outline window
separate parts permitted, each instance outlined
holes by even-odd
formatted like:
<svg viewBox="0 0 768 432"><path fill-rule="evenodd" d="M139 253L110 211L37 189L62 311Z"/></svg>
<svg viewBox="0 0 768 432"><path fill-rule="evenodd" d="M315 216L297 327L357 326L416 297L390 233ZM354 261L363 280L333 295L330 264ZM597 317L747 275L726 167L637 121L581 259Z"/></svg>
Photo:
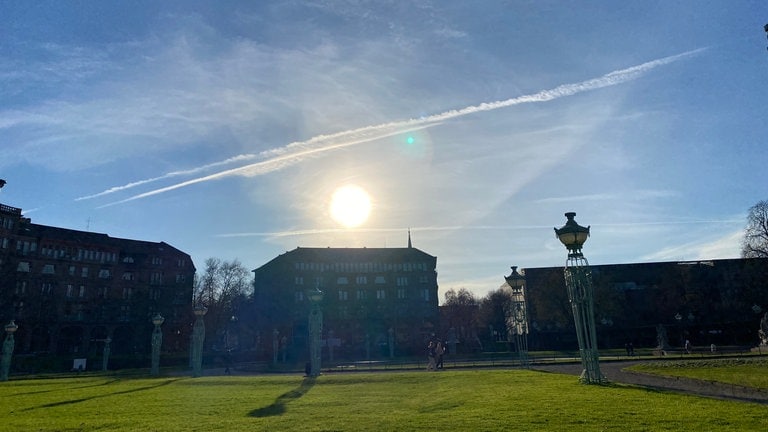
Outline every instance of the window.
<svg viewBox="0 0 768 432"><path fill-rule="evenodd" d="M183 274L177 274L176 277L176 283L182 283L186 281L186 276Z"/></svg>
<svg viewBox="0 0 768 432"><path fill-rule="evenodd" d="M76 272L76 266L72 265L70 265L68 269L68 272L70 276L75 276Z"/></svg>
<svg viewBox="0 0 768 432"><path fill-rule="evenodd" d="M163 280L163 276L161 272L152 272L150 276L150 284L162 284Z"/></svg>
<svg viewBox="0 0 768 432"><path fill-rule="evenodd" d="M162 265L162 258L158 257L154 256L156 257L152 257L151 263L154 265Z"/></svg>
<svg viewBox="0 0 768 432"><path fill-rule="evenodd" d="M408 284L408 278L404 276L399 276L396 278L396 282L397 286L407 286Z"/></svg>
<svg viewBox="0 0 768 432"><path fill-rule="evenodd" d="M133 291L131 287L124 287L123 290L123 296L122 294L123 299L131 299L132 297Z"/></svg>
<svg viewBox="0 0 768 432"><path fill-rule="evenodd" d="M428 289L423 289L421 293L422 300L429 301L430 298L429 291Z"/></svg>
<svg viewBox="0 0 768 432"><path fill-rule="evenodd" d="M74 293L74 289L73 285L69 284L67 286L66 297L69 298L73 297Z"/></svg>
<svg viewBox="0 0 768 432"><path fill-rule="evenodd" d="M376 276L375 280L374 281L375 284L385 284L386 282L386 278L385 280L384 276Z"/></svg>
<svg viewBox="0 0 768 432"><path fill-rule="evenodd" d="M108 297L108 288L109 287L105 286L103 288L102 286L102 291L101 296L103 299L107 299Z"/></svg>
<svg viewBox="0 0 768 432"><path fill-rule="evenodd" d="M81 270L81 277L85 278L88 277L89 272L89 268L87 267L83 267Z"/></svg>
<svg viewBox="0 0 768 432"><path fill-rule="evenodd" d="M28 262L19 262L17 269L18 272L30 272L30 263Z"/></svg>
<svg viewBox="0 0 768 432"><path fill-rule="evenodd" d="M51 283L42 283L41 288L41 294L44 295L51 295L53 290L53 284Z"/></svg>
<svg viewBox="0 0 768 432"><path fill-rule="evenodd" d="M376 290L376 298L380 300L382 300L386 298L386 291L382 289L378 289L380 290Z"/></svg>
<svg viewBox="0 0 768 432"><path fill-rule="evenodd" d="M84 298L86 293L86 288L84 285L80 285L79 290L79 296L80 298Z"/></svg>
<svg viewBox="0 0 768 432"><path fill-rule="evenodd" d="M134 280L134 273L132 272L124 272L122 276L122 280L130 281Z"/></svg>
<svg viewBox="0 0 768 432"><path fill-rule="evenodd" d="M340 301L344 301L348 300L348 291L344 290L340 290L338 293L339 295L339 299Z"/></svg>
<svg viewBox="0 0 768 432"><path fill-rule="evenodd" d="M111 277L111 273L109 269L101 269L99 272L98 277L103 279L107 279Z"/></svg>
<svg viewBox="0 0 768 432"><path fill-rule="evenodd" d="M15 294L19 295L23 295L26 294L27 281L18 281L16 284Z"/></svg>
<svg viewBox="0 0 768 432"><path fill-rule="evenodd" d="M294 279L295 286L296 285L302 285L304 284L303 279L304 278L300 276L296 276Z"/></svg>
<svg viewBox="0 0 768 432"><path fill-rule="evenodd" d="M134 258L129 256L127 256L122 259L123 263L134 263Z"/></svg>
<svg viewBox="0 0 768 432"><path fill-rule="evenodd" d="M419 277L419 282L423 284L429 283L428 282L428 277L425 275L423 275Z"/></svg>
<svg viewBox="0 0 768 432"><path fill-rule="evenodd" d="M339 277L337 280L337 284L341 285L345 285L348 284L348 278L346 277Z"/></svg>
<svg viewBox="0 0 768 432"><path fill-rule="evenodd" d="M367 277L363 275L356 277L356 283L359 285L363 285L367 284Z"/></svg>
<svg viewBox="0 0 768 432"><path fill-rule="evenodd" d="M295 301L298 302L302 302L304 299L304 295L303 291L296 291L295 294Z"/></svg>
<svg viewBox="0 0 768 432"><path fill-rule="evenodd" d="M397 291L397 298L399 299L403 299L407 298L406 291L404 288L398 288Z"/></svg>
<svg viewBox="0 0 768 432"><path fill-rule="evenodd" d="M357 290L356 296L357 300L365 300L367 296L366 297L366 292L363 290Z"/></svg>

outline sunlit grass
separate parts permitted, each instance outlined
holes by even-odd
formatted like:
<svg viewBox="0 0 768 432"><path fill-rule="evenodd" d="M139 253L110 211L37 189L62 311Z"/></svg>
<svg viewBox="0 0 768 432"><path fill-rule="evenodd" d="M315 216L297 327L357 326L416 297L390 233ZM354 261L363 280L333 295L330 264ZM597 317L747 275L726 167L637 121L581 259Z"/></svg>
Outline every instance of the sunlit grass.
<svg viewBox="0 0 768 432"><path fill-rule="evenodd" d="M660 361L645 363L628 368L635 371L673 377L677 376L702 380L719 382L763 389L768 389L768 360L761 358L731 358L727 359L691 360L665 361Z"/></svg>
<svg viewBox="0 0 768 432"><path fill-rule="evenodd" d="M604 431L757 430L766 426L765 410L761 405L717 400L652 391L619 385L589 386L580 384L574 376L519 370L448 370L439 372L340 373L323 375L312 381L293 375L138 378L106 376L8 381L0 385L0 431L240 431L408 431L585 430Z"/></svg>

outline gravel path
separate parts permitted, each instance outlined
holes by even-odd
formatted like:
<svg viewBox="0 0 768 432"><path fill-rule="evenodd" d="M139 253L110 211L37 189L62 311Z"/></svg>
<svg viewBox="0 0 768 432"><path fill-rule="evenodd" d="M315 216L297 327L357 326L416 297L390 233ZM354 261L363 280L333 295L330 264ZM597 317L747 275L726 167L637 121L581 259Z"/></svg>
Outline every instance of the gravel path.
<svg viewBox="0 0 768 432"><path fill-rule="evenodd" d="M626 368L644 362L638 361L615 361L613 362L600 362L600 370L609 382L633 385L656 390L676 392L714 398L768 404L768 391L760 389L716 382L676 377L666 377L624 370ZM548 365L533 365L531 369L578 376L582 373L581 364L572 363L568 364Z"/></svg>

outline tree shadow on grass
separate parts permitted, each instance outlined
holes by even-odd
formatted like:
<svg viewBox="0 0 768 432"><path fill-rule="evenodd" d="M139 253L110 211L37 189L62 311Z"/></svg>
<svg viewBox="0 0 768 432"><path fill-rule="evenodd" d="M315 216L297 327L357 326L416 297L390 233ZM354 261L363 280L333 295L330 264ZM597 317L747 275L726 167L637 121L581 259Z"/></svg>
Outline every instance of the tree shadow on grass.
<svg viewBox="0 0 768 432"><path fill-rule="evenodd" d="M277 397L273 403L265 407L259 408L254 410L249 413L249 417L263 417L276 416L285 413L287 404L292 401L298 399L308 392L315 385L315 378L307 377L303 381L299 387L289 391Z"/></svg>
<svg viewBox="0 0 768 432"><path fill-rule="evenodd" d="M31 411L37 409L54 407L79 403L91 400L109 397L117 395L134 393L168 385L180 379L169 379L158 383L155 385L148 386L122 391L113 392L106 394L92 396L78 399L66 400L45 404L35 407L30 407L19 411Z"/></svg>

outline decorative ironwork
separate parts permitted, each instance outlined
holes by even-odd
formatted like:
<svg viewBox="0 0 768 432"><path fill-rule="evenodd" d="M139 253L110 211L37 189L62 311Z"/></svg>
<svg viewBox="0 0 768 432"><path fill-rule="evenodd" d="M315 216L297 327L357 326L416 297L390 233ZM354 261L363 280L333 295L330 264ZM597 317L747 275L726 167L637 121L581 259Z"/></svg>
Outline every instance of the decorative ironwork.
<svg viewBox="0 0 768 432"><path fill-rule="evenodd" d="M555 228L556 235L569 251L564 273L565 281L573 313L583 371L580 378L583 383L590 384L599 384L606 381L600 370L594 312L593 289L590 267L582 252L582 247L589 236L589 226L585 228L577 224L574 219L576 212L565 213L567 220L566 225L559 229Z"/></svg>

